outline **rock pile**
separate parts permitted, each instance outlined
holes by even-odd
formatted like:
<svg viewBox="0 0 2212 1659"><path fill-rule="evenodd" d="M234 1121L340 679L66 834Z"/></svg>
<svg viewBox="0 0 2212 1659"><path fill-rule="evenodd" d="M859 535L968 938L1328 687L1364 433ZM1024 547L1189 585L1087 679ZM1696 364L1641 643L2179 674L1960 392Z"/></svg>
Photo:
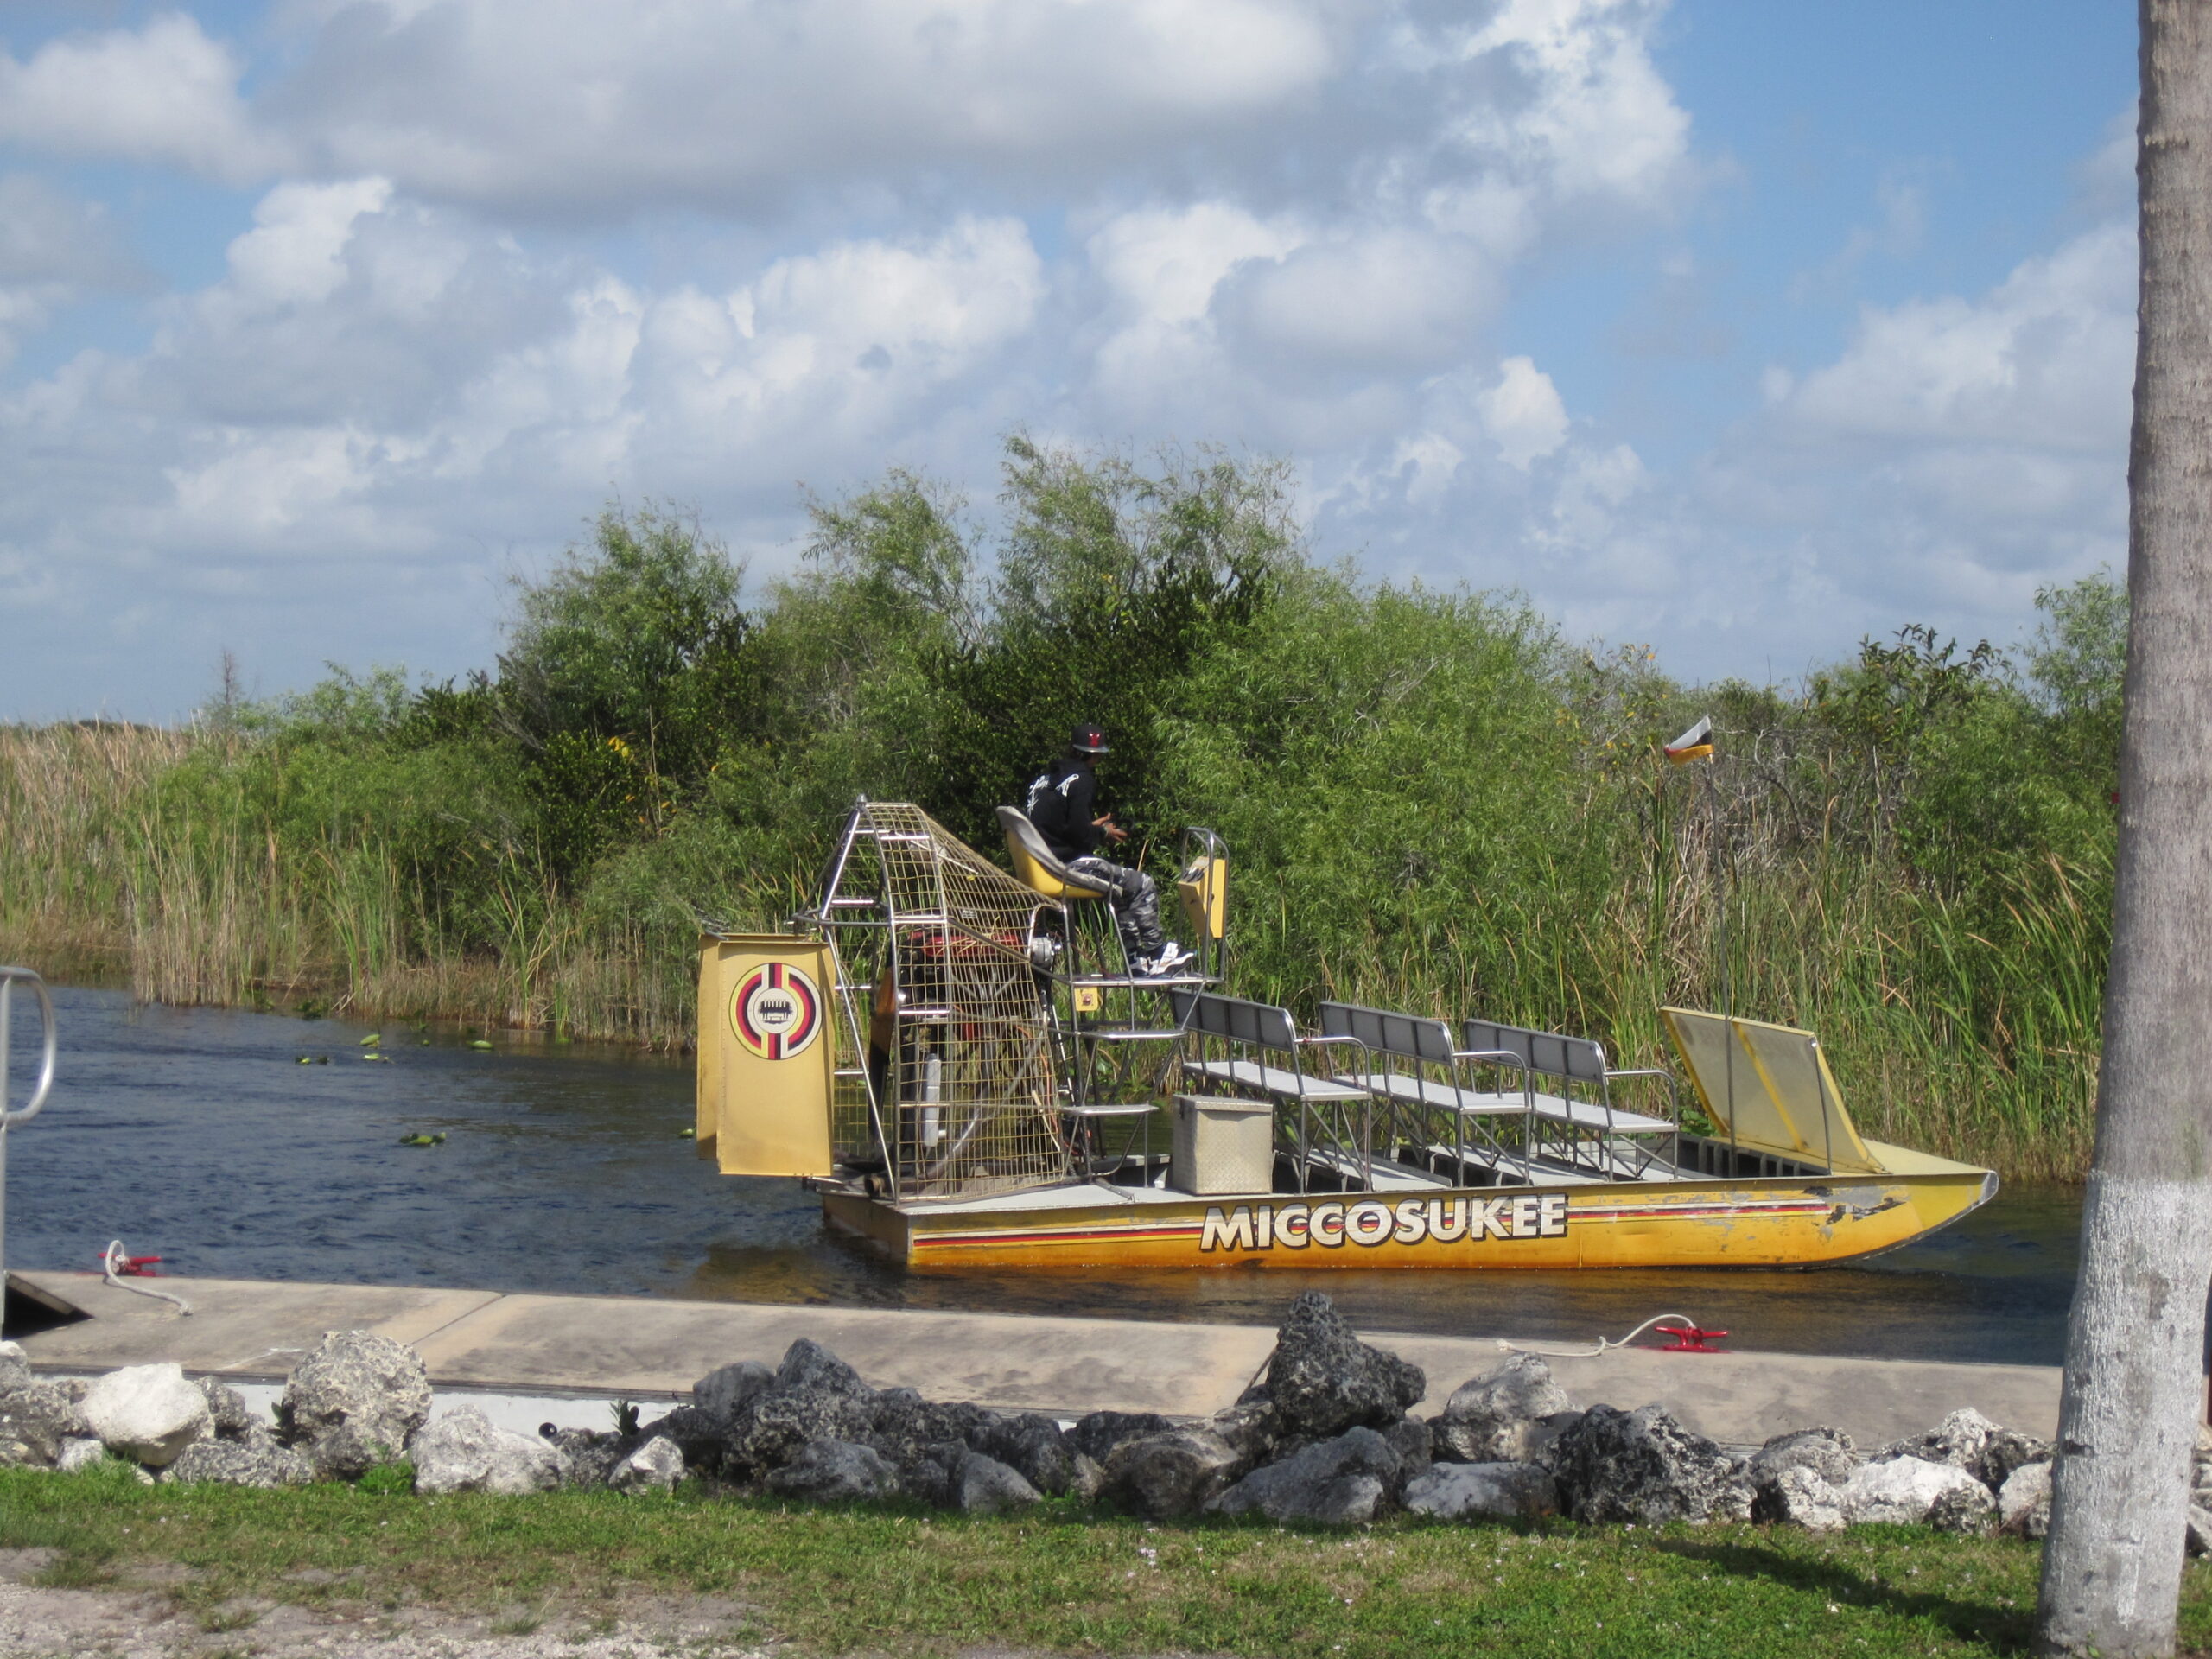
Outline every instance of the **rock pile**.
<svg viewBox="0 0 2212 1659"><path fill-rule="evenodd" d="M1836 1428L1796 1430L1754 1449L1724 1446L1693 1432L1661 1408L1575 1407L1540 1357L1520 1354L1456 1389L1433 1419L1410 1414L1427 1388L1420 1369L1363 1342L1326 1296L1308 1293L1292 1304L1263 1376L1230 1408L1199 1420L1100 1410L1067 1426L1048 1416L929 1401L910 1389L874 1389L837 1356L809 1339L794 1342L777 1366L742 1360L699 1378L689 1402L627 1432L510 1432L467 1405L432 1418L432 1390L419 1357L404 1345L364 1332L331 1332L292 1374L269 1422L255 1418L236 1391L168 1365L132 1366L91 1382L38 1380L14 1344L0 1343L0 1464L73 1471L110 1458L137 1466L142 1478L270 1486L358 1478L379 1464L407 1463L419 1492L518 1494L575 1485L664 1493L684 1478L807 1503L912 1502L980 1514L1019 1510L1048 1497L1073 1497L1159 1519L1214 1513L1300 1525L1358 1526L1399 1510L1446 1520L1528 1522L1560 1514L1583 1522L1769 1522L1824 1529L1877 1520L2044 1536L2050 1513L2051 1447L1966 1409L1923 1434L1864 1455ZM2190 1547L2212 1545L2212 1447L2199 1455Z"/></svg>

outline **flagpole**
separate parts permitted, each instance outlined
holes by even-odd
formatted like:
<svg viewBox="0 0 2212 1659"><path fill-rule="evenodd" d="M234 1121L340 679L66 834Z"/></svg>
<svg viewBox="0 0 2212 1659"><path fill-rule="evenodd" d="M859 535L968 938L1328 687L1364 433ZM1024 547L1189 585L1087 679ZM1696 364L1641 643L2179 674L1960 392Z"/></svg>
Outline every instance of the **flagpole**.
<svg viewBox="0 0 2212 1659"><path fill-rule="evenodd" d="M1718 940L1721 967L1721 1010L1724 1024L1725 1052L1724 1071L1728 1110L1732 1178L1738 1174L1736 1116L1733 1087L1733 1058L1738 1042L1732 1022L1732 961L1728 944L1727 907L1730 895L1723 857L1713 765L1709 756L1704 779L1708 807L1710 855L1714 876L1719 918Z"/></svg>
<svg viewBox="0 0 2212 1659"><path fill-rule="evenodd" d="M1731 1159L1729 1175L1736 1176L1738 1151L1733 1084L1733 1057L1738 1040L1732 1020L1732 961L1728 946L1727 913L1728 885L1722 864L1720 825L1716 786L1711 769L1704 776L1708 813L1709 861L1714 881L1719 911L1718 941L1721 962L1721 1009L1724 1039L1724 1085ZM1698 762L1713 763L1715 753L1712 721L1707 715L1662 749L1669 763L1678 766Z"/></svg>

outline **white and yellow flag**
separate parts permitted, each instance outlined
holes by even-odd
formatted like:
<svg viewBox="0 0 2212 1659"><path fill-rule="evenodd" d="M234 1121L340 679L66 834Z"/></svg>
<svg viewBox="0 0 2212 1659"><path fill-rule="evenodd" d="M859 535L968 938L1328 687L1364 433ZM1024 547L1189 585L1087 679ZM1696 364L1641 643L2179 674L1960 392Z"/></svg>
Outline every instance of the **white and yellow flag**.
<svg viewBox="0 0 2212 1659"><path fill-rule="evenodd" d="M1663 746L1663 753L1669 762L1679 765L1711 758L1713 753L1713 724L1709 716L1705 716L1672 741Z"/></svg>

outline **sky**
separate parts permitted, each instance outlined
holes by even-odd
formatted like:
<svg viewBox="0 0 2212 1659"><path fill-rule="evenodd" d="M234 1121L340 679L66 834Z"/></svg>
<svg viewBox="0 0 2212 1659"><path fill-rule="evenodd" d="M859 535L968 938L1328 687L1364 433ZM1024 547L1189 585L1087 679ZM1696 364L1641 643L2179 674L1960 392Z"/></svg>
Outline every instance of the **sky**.
<svg viewBox="0 0 2212 1659"><path fill-rule="evenodd" d="M1676 677L1787 683L1910 622L2007 645L2032 627L2037 589L2126 563L2125 462L2133 341L2133 8L2113 0L0 0L0 719L181 719L210 696L226 650L258 694L304 688L334 664L442 678L493 662L516 577L545 570L609 500L692 507L765 589L804 547L806 491L834 498L900 466L935 475L988 512L1008 434L1135 453L1203 443L1289 461L1311 550L1379 577L1522 594L1574 641L1648 645Z"/></svg>

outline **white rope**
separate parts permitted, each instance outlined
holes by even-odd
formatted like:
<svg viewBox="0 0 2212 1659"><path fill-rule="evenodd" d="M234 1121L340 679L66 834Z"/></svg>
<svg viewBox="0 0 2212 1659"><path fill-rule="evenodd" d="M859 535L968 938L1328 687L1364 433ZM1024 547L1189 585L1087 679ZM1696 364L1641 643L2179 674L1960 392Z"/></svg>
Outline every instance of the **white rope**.
<svg viewBox="0 0 2212 1659"><path fill-rule="evenodd" d="M1644 1321L1617 1341L1600 1337L1589 1347L1534 1344L1518 1344L1503 1339L1497 1339L1497 1346L1500 1351L1557 1357L1599 1357L1610 1350L1626 1347L1648 1329L1667 1320L1679 1321L1681 1325L1694 1328L1694 1321L1680 1313L1662 1313Z"/></svg>
<svg viewBox="0 0 2212 1659"><path fill-rule="evenodd" d="M180 1316L190 1316L192 1310L189 1304L181 1296L139 1284L129 1282L124 1275L130 1262L122 1241L117 1238L110 1243L104 1255L104 1283L116 1287L170 1302L180 1310Z"/></svg>

